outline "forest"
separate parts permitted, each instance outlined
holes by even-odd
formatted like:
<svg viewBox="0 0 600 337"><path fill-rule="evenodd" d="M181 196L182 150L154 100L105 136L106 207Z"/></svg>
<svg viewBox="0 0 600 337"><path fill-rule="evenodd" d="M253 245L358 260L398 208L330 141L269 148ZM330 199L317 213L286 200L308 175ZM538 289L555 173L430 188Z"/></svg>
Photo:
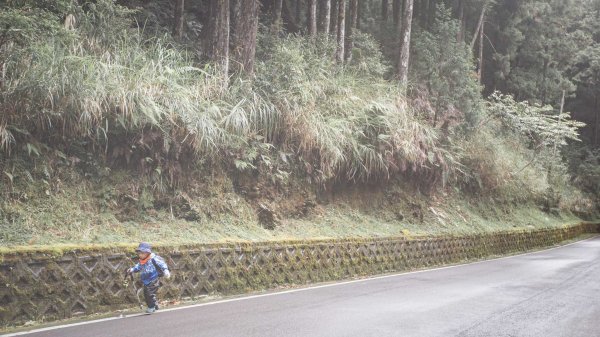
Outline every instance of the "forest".
<svg viewBox="0 0 600 337"><path fill-rule="evenodd" d="M597 219L600 211L600 0L89 0L1 0L0 13L0 245L113 242L171 238L175 241L261 240L274 238L360 236L470 232L556 225L582 219Z"/></svg>

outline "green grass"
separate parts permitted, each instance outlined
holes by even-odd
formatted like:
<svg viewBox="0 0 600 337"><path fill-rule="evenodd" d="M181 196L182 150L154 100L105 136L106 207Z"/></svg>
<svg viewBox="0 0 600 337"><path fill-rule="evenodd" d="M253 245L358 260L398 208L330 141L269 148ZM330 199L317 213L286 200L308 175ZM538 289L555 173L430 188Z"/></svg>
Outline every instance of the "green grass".
<svg viewBox="0 0 600 337"><path fill-rule="evenodd" d="M362 190L355 188L342 192L332 201L324 200L309 211L307 215L301 217L281 212L281 221L274 230L267 230L259 223L252 203L235 193L225 179L219 187L212 186L212 192L189 196L193 201L192 206L201 216L192 222L175 216L167 209L150 208L124 215L131 210L123 205L114 206L103 209L103 201L95 193L101 184L105 189L110 182L104 181L100 184L82 183L64 187L61 191L50 195L38 196L27 201L16 201L4 205L0 219L4 218L0 238L0 246L94 244L112 245L131 244L141 241L176 244L309 239L346 238L363 238L393 236L454 235L551 227L575 223L582 220L566 212L558 216L544 213L533 204L509 205L488 200L466 200L457 195L439 196L431 200L426 196L411 193L406 186L397 185L383 189ZM118 196L120 186L127 185L127 180L119 180L119 184L110 186ZM12 222L6 220L9 211Z"/></svg>

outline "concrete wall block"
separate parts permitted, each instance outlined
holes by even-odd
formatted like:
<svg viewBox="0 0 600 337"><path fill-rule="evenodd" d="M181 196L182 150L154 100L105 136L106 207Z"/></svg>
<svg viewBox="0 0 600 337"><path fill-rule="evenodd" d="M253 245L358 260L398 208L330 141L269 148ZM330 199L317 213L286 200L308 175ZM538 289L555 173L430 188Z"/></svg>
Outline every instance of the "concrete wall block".
<svg viewBox="0 0 600 337"><path fill-rule="evenodd" d="M157 247L157 252L165 258L171 269L173 276L160 291L160 298L172 300L191 298L212 294L230 295L282 286L300 285L312 282L328 281L387 272L410 270L459 262L553 245L586 233L600 233L600 225L587 223L563 228L452 237L415 238L390 238L355 240L336 240L332 241L207 245L180 247ZM133 287L124 285L124 270L133 264L130 250L106 249L75 250L59 254L52 254L41 251L4 253L0 260L0 323L4 326L22 324L32 320L49 321L136 306L137 300Z"/></svg>

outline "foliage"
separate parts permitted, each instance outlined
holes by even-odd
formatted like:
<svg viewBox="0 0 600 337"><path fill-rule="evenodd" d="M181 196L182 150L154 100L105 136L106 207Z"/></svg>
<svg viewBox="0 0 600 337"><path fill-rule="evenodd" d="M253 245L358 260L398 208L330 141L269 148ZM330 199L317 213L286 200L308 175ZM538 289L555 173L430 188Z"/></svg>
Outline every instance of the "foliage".
<svg viewBox="0 0 600 337"><path fill-rule="evenodd" d="M506 5L506 1L498 2L495 9L499 13L495 19L499 21L498 31L499 41L495 46L494 58L497 62L495 75L498 89L516 95L517 99L534 101L543 105L550 104L557 106L560 102L562 90L569 92L575 89L571 80L566 76L565 71L569 63L572 51L580 48L578 33L569 29L571 17L578 10L576 5L562 1L538 1L528 0L516 7Z"/></svg>
<svg viewBox="0 0 600 337"><path fill-rule="evenodd" d="M492 117L497 119L502 122L503 126L516 133L521 135L527 139L530 145L534 150L538 150L543 147L552 147L556 149L566 145L568 140L579 141L578 129L584 126L585 124L571 119L569 113L558 113L550 106L541 106L537 104L530 104L526 101L520 102L516 102L512 96L503 95L497 92L492 94L489 102L488 109Z"/></svg>
<svg viewBox="0 0 600 337"><path fill-rule="evenodd" d="M518 137L512 139L497 131L502 129L496 121L479 128L475 132L467 136L462 143L464 169L465 175L460 177L459 182L465 191L472 194L492 197L497 200L520 202L535 200L541 198L550 187L547 174L540 161L532 161L528 159L535 154L521 144Z"/></svg>
<svg viewBox="0 0 600 337"><path fill-rule="evenodd" d="M146 38L141 31L124 23L129 11L108 1L100 1L83 8L75 40L53 37L51 41L33 41L27 46L10 48L6 54L6 79L1 104L3 114L0 121L6 131L2 140L5 148L39 154L40 145L58 146L65 151L77 140L87 152L102 148L105 161L131 167L140 167L160 181L163 175L172 185L182 173L182 165L193 165L200 160L227 165L232 162L239 169L258 167L258 161L281 157L276 152L292 152L303 165L310 180L322 182L332 179L363 180L388 177L394 172L410 170L427 172L437 168L447 169L444 154L436 145L436 132L419 121L400 97L395 85L378 77L385 69L374 42L365 37L358 39L357 62L346 69L339 68L331 59L322 57L332 50L332 44L324 40L317 43L302 37L290 37L275 41L257 67L257 77L251 88L241 79L234 79L226 92L218 76L213 76L209 67L198 68L188 54L175 48L167 37ZM257 139L268 147L276 147L274 156L247 156L256 148L262 148ZM35 57L23 57L34 50ZM366 68L364 62L373 62Z"/></svg>
<svg viewBox="0 0 600 337"><path fill-rule="evenodd" d="M390 72L390 66L382 53L380 44L368 34L358 31L353 35L354 44L352 62L352 67L358 71L358 75L368 76L369 75L381 78L389 72Z"/></svg>
<svg viewBox="0 0 600 337"><path fill-rule="evenodd" d="M393 84L373 77L372 69L384 69L384 65L375 64L366 70L360 60L345 69L341 69L334 64L332 59L321 57L334 47L325 41L315 44L310 40L299 37L289 37L275 43L268 53L269 57L258 63L255 85L260 91L265 92L278 111L281 124L285 127L279 135L273 138L285 144L293 145L302 159L309 164L309 173L315 172L320 181L335 178L359 180L375 177L387 177L394 171L411 169L418 170L442 164L443 156L435 146L436 133L413 116L405 102L398 98L398 88ZM364 49L361 57L376 60L380 55L368 56L368 50Z"/></svg>
<svg viewBox="0 0 600 337"><path fill-rule="evenodd" d="M510 200L538 200L548 209L558 206L564 194L571 192L570 176L562 160L560 150L566 146L568 141L578 141L578 129L583 125L579 122L571 120L568 113L559 114L548 106L544 107L526 102L516 102L513 97L494 93L487 102L486 117L480 124L476 133L467 137L464 141L464 161L466 174L462 181L470 191L487 194L492 193L495 197Z"/></svg>
<svg viewBox="0 0 600 337"><path fill-rule="evenodd" d="M35 194L53 198L61 188L60 170L75 171L96 184L114 178L116 171L141 174L123 193L94 185L98 212L113 212L116 203L135 214L157 209L193 214L186 218L199 219L185 183L223 172L234 180L246 177L280 187L300 182L324 186L336 183L349 186L386 181L410 181L418 190L433 194L442 190L488 197L505 203L535 201L547 208L589 204L586 193L598 193L597 154L591 151L574 160L567 145L578 141L582 123L573 121L567 113L556 113L563 90L567 95L567 109L589 112L598 87L600 27L591 0L579 7L568 1L497 1L488 14L484 55L484 92L502 91L485 100L475 74L472 53L459 37L462 27L449 8L440 4L428 20L427 13L416 16L410 68L413 90L405 98L392 75L398 44L394 23L379 21L380 2L365 2L361 31L355 34L352 62L340 66L334 62L335 41L329 37L311 38L262 28L257 47L256 73L250 78L232 76L226 83L203 58L207 51L195 40L205 36L204 6L193 3L184 40L176 43L169 35L170 1L144 2L140 11L130 8L142 2L101 0L82 2L66 0L13 0L0 4L0 178L2 193L17 203ZM477 16L481 1L471 1L467 16ZM3 221L17 227L15 216L3 211ZM463 27L470 36L472 21ZM570 158L568 169L562 156Z"/></svg>
<svg viewBox="0 0 600 337"><path fill-rule="evenodd" d="M587 147L580 145L579 146L571 145L567 151L566 151L571 172L574 172L574 182L586 192L590 193L596 197L600 197L600 150L592 151Z"/></svg>
<svg viewBox="0 0 600 337"><path fill-rule="evenodd" d="M431 30L423 30L417 31L414 45L413 72L417 83L423 86L429 95L429 99L434 111L434 125L443 123L449 118L463 116L470 126L474 126L477 122L482 109L482 100L471 56L466 45L456 38L460 30L459 22L451 17L450 10L440 3L437 10L437 16Z"/></svg>

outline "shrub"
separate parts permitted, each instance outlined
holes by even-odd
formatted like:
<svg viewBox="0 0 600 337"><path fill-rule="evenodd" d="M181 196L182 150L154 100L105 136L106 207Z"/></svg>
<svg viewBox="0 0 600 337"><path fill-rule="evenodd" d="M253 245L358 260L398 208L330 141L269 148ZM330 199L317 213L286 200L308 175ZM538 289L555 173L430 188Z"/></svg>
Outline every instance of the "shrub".
<svg viewBox="0 0 600 337"><path fill-rule="evenodd" d="M456 37L460 29L460 23L451 17L451 11L440 4L437 9L437 15L432 31L416 30L413 50L415 55L411 56L412 64L412 73L416 83L421 86L420 90L425 90L434 113L433 119L435 125L442 125L449 118L456 117L457 111L466 121L468 126L472 127L477 124L483 109L483 104L470 51L465 43L458 41Z"/></svg>

